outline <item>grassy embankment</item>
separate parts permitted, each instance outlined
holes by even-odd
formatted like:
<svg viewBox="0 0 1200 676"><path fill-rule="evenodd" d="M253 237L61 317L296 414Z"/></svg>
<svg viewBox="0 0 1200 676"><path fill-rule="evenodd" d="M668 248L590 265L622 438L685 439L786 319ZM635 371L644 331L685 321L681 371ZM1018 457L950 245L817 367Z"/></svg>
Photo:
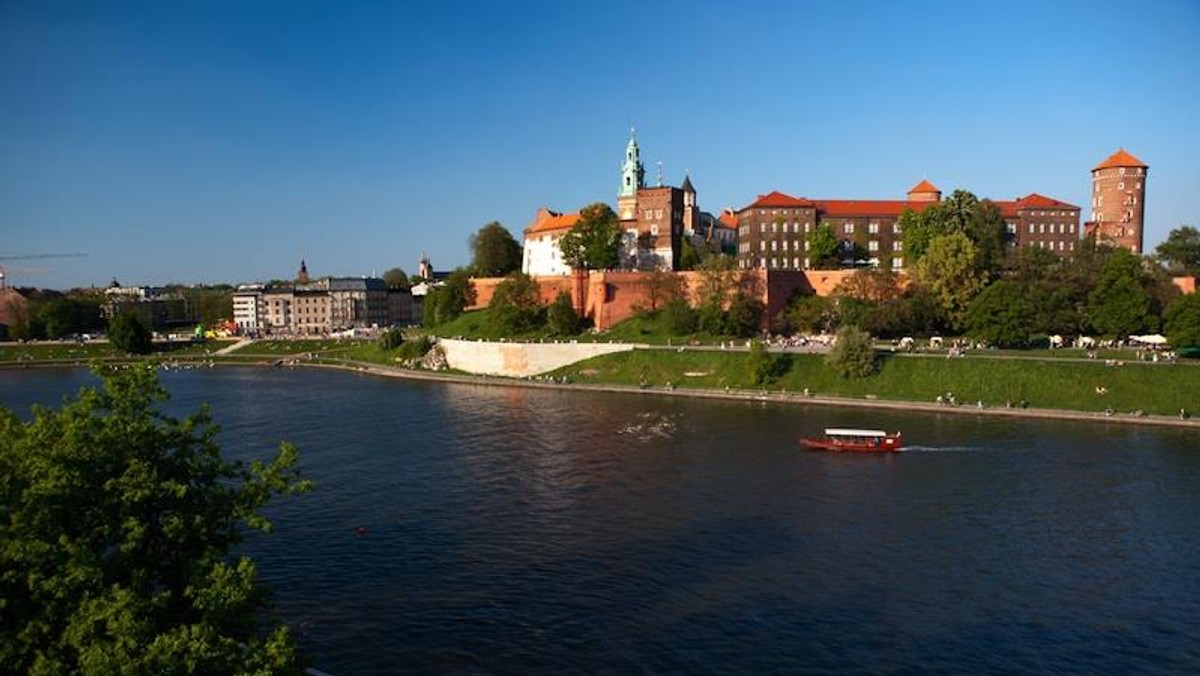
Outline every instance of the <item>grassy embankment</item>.
<svg viewBox="0 0 1200 676"><path fill-rule="evenodd" d="M21 343L0 343L0 364L33 363L87 362L91 360L126 359L128 355L114 347L111 343L102 341L84 343L64 342ZM154 344L155 351L144 358L202 358L236 341L207 341L202 343L180 342L160 342Z"/></svg>
<svg viewBox="0 0 1200 676"><path fill-rule="evenodd" d="M1127 414L1139 408L1148 414L1175 415L1182 407L1194 413L1200 410L1200 368L1194 365L1136 364L1109 366L1097 360L1065 361L900 356L884 355L879 373L863 379L842 379L819 355L801 354L772 355L778 360L777 376L764 386L752 383L750 357L745 352L637 350L631 353L607 355L568 366L554 374L568 376L572 382L657 387L672 386L688 388L783 391L799 394L806 388L814 395L933 403L938 395L953 393L960 405L974 405L978 400L990 407L1017 405L1024 398L1032 408L1101 412L1108 408Z"/></svg>

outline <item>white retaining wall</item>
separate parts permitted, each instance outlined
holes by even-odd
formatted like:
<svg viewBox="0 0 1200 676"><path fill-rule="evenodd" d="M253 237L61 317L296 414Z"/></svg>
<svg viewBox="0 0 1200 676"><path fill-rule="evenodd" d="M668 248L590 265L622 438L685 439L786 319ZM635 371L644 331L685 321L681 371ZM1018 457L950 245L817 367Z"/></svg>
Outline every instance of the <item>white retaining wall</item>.
<svg viewBox="0 0 1200 676"><path fill-rule="evenodd" d="M600 355L634 350L634 344L590 343L510 343L444 339L439 339L438 343L443 349L448 365L452 368L475 374L514 377L532 376L548 372L576 362Z"/></svg>

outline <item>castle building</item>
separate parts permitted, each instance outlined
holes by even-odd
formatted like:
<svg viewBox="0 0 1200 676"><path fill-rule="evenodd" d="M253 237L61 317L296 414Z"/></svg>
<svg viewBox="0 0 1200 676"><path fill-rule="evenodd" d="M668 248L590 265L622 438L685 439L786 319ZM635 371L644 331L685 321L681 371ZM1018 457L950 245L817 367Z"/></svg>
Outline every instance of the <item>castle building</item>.
<svg viewBox="0 0 1200 676"><path fill-rule="evenodd" d="M1091 220L1085 224L1085 232L1097 241L1128 249L1139 255L1144 252L1144 228L1145 188L1148 166L1122 148L1092 169L1092 205Z"/></svg>
<svg viewBox="0 0 1200 676"><path fill-rule="evenodd" d="M721 218L699 210L696 191L688 174L679 187L664 185L660 169L655 186L646 186L645 171L635 133L631 131L620 173L616 212L622 234L620 257L621 268L634 270L679 269L683 238L688 238L694 247L713 251L732 250L736 244L737 231L728 218ZM566 275L572 270L561 258L557 241L578 222L579 214L554 212L544 207L537 212L533 221L525 231L522 271L531 275Z"/></svg>
<svg viewBox="0 0 1200 676"><path fill-rule="evenodd" d="M738 225L738 266L745 269L805 270L816 262L811 254L811 239L819 224L829 224L840 241L841 263L844 267L889 265L893 269L905 268L904 241L900 218L905 211L920 212L941 201L943 193L928 180L923 180L908 191L904 200L808 199L776 191L760 196L751 204L735 212L731 221ZM1064 254L1074 250L1079 234L1079 207L1034 193L1021 198L993 201L1005 221L1009 246L1035 246Z"/></svg>

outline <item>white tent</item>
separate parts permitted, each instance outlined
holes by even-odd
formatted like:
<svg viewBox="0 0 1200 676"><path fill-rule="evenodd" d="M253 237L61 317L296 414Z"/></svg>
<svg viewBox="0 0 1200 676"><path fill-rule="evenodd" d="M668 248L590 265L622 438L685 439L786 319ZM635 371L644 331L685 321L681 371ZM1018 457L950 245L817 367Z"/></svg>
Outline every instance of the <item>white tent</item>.
<svg viewBox="0 0 1200 676"><path fill-rule="evenodd" d="M1130 336L1130 341L1151 345L1164 345L1168 342L1166 337L1159 334L1147 334L1149 335L1135 336Z"/></svg>

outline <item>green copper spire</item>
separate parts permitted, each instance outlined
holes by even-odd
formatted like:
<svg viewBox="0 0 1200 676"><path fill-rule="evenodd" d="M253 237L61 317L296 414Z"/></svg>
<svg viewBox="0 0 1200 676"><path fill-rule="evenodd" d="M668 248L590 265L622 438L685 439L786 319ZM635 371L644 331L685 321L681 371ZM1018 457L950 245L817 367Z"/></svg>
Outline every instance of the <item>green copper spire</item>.
<svg viewBox="0 0 1200 676"><path fill-rule="evenodd" d="M635 130L631 128L631 136L626 149L626 156L622 167L620 188L618 196L623 197L635 196L637 190L644 187L644 167L640 160L640 152L636 140Z"/></svg>

